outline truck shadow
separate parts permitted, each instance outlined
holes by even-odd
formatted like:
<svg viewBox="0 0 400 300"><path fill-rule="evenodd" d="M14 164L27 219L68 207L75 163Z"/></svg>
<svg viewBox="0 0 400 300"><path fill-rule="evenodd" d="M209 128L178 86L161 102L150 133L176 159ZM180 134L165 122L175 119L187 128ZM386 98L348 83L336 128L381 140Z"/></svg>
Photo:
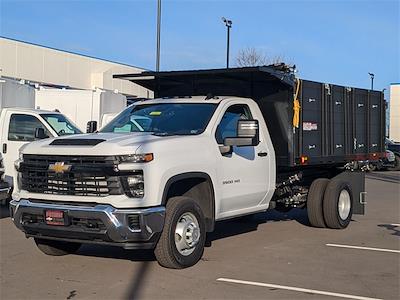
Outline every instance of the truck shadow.
<svg viewBox="0 0 400 300"><path fill-rule="evenodd" d="M0 208L0 219L6 218L10 217L9 206L7 205L1 205Z"/></svg>
<svg viewBox="0 0 400 300"><path fill-rule="evenodd" d="M381 227L382 227L390 231L394 231L391 234L391 235L398 236L400 237L400 233L399 226L392 224L380 224L376 226Z"/></svg>
<svg viewBox="0 0 400 300"><path fill-rule="evenodd" d="M212 242L213 241L226 238L232 236L243 234L257 230L259 225L270 222L275 222L294 221L310 227L307 215L307 211L303 209L294 209L289 212L281 213L274 210L249 216L223 221L217 223L214 232L207 234L206 247L210 247ZM155 257L152 250L125 250L122 248L110 246L94 245L86 244L81 247L77 254L77 255L86 256L107 258L128 260L138 262L146 262L155 261Z"/></svg>
<svg viewBox="0 0 400 300"><path fill-rule="evenodd" d="M248 216L223 221L216 223L214 232L207 234L206 247L210 247L213 241L237 235L243 234L257 230L259 225L270 222L274 222L295 221L301 224L306 226L310 226L310 224L307 215L307 211L303 209L293 209L288 212L280 212L273 210Z"/></svg>
<svg viewBox="0 0 400 300"><path fill-rule="evenodd" d="M376 180L391 183L400 183L400 173L398 174L386 174L383 172L371 172L373 173L368 173L365 177L372 180Z"/></svg>
<svg viewBox="0 0 400 300"><path fill-rule="evenodd" d="M122 248L118 247L109 246L97 245L86 244L81 247L77 253L77 255L86 256L107 258L127 260L143 262L155 261L155 257L152 250L126 250Z"/></svg>

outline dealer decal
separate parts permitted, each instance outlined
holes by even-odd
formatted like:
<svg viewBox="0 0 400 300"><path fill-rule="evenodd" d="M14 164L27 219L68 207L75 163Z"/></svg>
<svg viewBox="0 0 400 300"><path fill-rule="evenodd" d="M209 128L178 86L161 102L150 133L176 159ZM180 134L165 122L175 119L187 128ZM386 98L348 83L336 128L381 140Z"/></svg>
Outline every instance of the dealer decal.
<svg viewBox="0 0 400 300"><path fill-rule="evenodd" d="M303 130L305 131L309 131L318 130L318 124L313 122L303 122Z"/></svg>

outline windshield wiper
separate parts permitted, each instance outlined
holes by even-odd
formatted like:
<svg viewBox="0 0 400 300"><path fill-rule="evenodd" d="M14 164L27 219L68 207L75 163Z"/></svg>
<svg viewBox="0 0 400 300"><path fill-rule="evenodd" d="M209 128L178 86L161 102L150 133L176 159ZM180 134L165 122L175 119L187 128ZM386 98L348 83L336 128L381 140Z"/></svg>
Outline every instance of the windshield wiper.
<svg viewBox="0 0 400 300"><path fill-rule="evenodd" d="M177 134L165 132L153 132L152 135L159 136L172 136Z"/></svg>

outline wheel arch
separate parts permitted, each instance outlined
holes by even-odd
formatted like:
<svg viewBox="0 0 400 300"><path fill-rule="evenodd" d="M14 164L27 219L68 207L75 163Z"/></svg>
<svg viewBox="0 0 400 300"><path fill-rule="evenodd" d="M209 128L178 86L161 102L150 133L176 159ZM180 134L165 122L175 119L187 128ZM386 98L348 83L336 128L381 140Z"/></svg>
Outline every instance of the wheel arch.
<svg viewBox="0 0 400 300"><path fill-rule="evenodd" d="M207 173L201 172L187 172L172 176L173 177L169 178L165 185L162 196L162 205L166 205L168 200L172 197L177 196L185 196L193 198L199 205L202 210L206 220L206 231L210 232L214 230L215 218L215 195L213 183L211 178Z"/></svg>

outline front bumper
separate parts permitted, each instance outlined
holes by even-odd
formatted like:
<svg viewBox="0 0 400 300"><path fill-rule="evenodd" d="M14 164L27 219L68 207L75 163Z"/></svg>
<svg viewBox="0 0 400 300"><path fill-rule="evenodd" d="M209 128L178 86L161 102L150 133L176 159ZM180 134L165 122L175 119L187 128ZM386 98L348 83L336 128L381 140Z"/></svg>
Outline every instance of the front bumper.
<svg viewBox="0 0 400 300"><path fill-rule="evenodd" d="M10 202L10 214L13 221L16 226L25 233L27 237L31 237L85 243L105 244L109 245L120 246L126 249L149 249L154 248L164 225L165 207L155 207L139 209L117 209L110 205L106 205L100 204L92 206L88 206L82 203L67 204L26 199L22 199L19 202L14 200ZM64 212L66 225L62 226L47 225L45 219L45 210L60 210Z"/></svg>

